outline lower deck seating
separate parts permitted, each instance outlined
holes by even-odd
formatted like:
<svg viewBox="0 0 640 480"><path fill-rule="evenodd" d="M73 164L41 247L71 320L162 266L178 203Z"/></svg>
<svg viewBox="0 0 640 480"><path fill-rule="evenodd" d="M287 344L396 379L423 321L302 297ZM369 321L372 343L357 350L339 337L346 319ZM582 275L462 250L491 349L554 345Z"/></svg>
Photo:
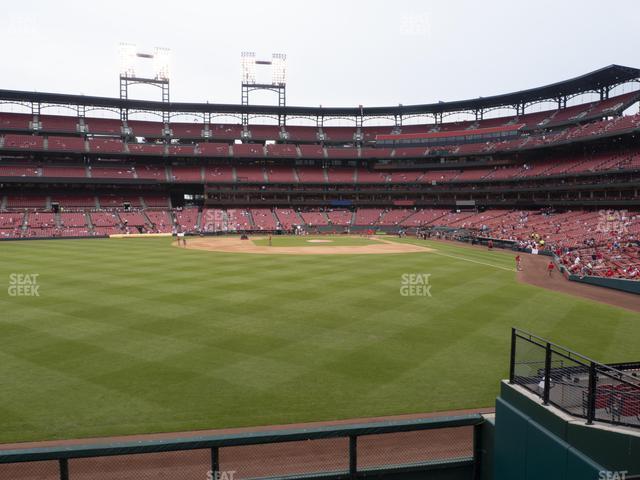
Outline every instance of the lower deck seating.
<svg viewBox="0 0 640 480"><path fill-rule="evenodd" d="M197 208L185 208L183 209L178 209L175 213L177 230L181 232L193 232L197 230L198 224L198 217L199 213Z"/></svg>
<svg viewBox="0 0 640 480"><path fill-rule="evenodd" d="M272 210L268 208L256 208L254 209L250 209L250 213L255 225L257 229L262 230L276 230L277 226L276 219Z"/></svg>
<svg viewBox="0 0 640 480"><path fill-rule="evenodd" d="M173 229L173 221L171 212L167 210L146 210L144 213L149 220L150 226L150 231L154 233L172 233Z"/></svg>
<svg viewBox="0 0 640 480"><path fill-rule="evenodd" d="M354 210L335 208L315 208L295 210L291 208L205 208L201 218L197 207L170 210L167 206L169 201L168 197L147 195L145 203L165 203L161 208L136 206L131 210L123 209L121 203L136 196L99 194L99 208L93 196L59 196L51 194L51 203L59 203L61 210L59 214L46 209L47 196L8 196L4 211L0 211L0 239L72 236L97 236L127 233L150 232L159 233L212 231L271 231L280 229L291 230L298 225L313 230L319 226L329 230L333 227L381 227L429 228L471 231L478 235L515 242L522 248L548 249L556 254L569 272L578 275L590 275L640 280L640 212L620 210L569 210L556 212L548 210L517 210L497 209L482 211L458 211L436 208L362 208Z"/></svg>

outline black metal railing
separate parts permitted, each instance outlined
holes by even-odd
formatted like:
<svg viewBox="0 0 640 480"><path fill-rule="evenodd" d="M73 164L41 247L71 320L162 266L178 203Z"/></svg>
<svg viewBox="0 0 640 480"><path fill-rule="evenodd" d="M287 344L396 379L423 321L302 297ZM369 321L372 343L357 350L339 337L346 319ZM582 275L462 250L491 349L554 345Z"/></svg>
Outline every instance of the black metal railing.
<svg viewBox="0 0 640 480"><path fill-rule="evenodd" d="M232 480L264 478L295 478L352 479L373 476L383 478L387 475L412 474L442 470L457 470L456 478L479 479L482 450L480 429L484 419L480 414L469 415L286 430L274 430L167 440L146 440L105 444L11 450L0 450L0 478L16 480L38 479L54 480L101 479L138 480L154 478L178 478L182 480Z"/></svg>
<svg viewBox="0 0 640 480"><path fill-rule="evenodd" d="M539 396L545 405L550 404L574 416L586 419L588 424L597 421L640 428L640 378L640 363L633 363L609 365L603 364L533 334L513 328L511 340L510 383L519 385Z"/></svg>

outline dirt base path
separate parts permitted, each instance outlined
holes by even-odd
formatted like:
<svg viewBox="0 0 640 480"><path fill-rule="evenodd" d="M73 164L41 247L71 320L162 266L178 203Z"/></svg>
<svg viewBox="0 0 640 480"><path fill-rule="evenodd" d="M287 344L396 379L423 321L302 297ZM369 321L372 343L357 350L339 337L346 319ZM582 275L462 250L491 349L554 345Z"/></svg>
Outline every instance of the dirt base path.
<svg viewBox="0 0 640 480"><path fill-rule="evenodd" d="M425 246L399 243L375 237L367 237L376 243L371 245L349 246L314 245L297 247L293 246L283 247L255 245L251 240L260 240L266 237L252 237L248 240L241 240L237 237L203 237L197 238L189 237L187 241L187 248L219 252L234 253L273 254L302 255L357 254L384 254L429 252L433 250ZM177 242L173 242L174 246L178 247Z"/></svg>
<svg viewBox="0 0 640 480"><path fill-rule="evenodd" d="M517 276L519 281L540 287L573 295L605 303L640 313L640 296L629 293L607 288L571 281L565 278L556 268L550 278L547 272L547 266L551 257L534 255L521 254L523 271L518 272Z"/></svg>

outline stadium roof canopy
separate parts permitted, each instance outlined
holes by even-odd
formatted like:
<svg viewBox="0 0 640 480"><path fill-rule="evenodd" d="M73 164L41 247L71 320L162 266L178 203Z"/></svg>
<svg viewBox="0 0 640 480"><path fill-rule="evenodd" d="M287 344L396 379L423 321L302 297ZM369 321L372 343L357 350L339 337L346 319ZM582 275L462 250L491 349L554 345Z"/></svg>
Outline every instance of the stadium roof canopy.
<svg viewBox="0 0 640 480"><path fill-rule="evenodd" d="M315 116L375 116L431 114L451 112L474 111L493 108L522 106L546 100L558 100L593 91L600 92L626 82L640 79L640 69L616 65L611 65L592 72L570 79L543 86L511 93L458 101L442 102L428 104L373 107L314 107L192 103L150 101L130 99L9 90L0 90L0 101L6 102L69 105L82 105L90 107L169 112L266 115Z"/></svg>

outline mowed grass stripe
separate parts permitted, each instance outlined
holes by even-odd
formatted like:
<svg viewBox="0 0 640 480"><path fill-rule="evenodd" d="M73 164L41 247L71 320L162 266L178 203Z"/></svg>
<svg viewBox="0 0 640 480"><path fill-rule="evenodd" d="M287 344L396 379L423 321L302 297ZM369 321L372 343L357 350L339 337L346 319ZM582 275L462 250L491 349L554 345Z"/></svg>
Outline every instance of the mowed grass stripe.
<svg viewBox="0 0 640 480"><path fill-rule="evenodd" d="M640 318L632 312L517 283L513 271L513 254L439 243L400 239L426 245L460 259L425 253L391 255L277 256L216 253L174 248L168 239L3 242L0 252L0 286L7 287L10 273L39 273L40 297L10 297L4 287L0 292L0 387L0 441L48 439L254 425L431 411L492 405L500 378L507 374L509 327L516 325L550 337L603 361L635 360ZM403 273L430 274L431 297L400 295Z"/></svg>

